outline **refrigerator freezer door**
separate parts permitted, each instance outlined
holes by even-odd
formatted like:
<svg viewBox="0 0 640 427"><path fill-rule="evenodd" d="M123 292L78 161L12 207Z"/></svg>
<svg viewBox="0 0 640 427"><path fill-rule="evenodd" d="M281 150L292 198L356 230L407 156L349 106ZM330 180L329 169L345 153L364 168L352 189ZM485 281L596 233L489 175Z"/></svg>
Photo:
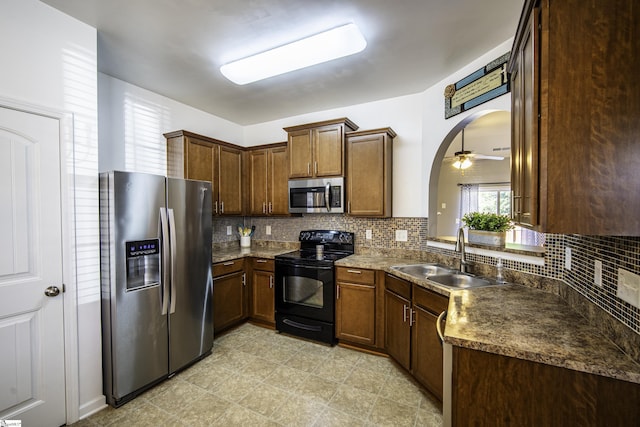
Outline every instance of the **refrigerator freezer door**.
<svg viewBox="0 0 640 427"><path fill-rule="evenodd" d="M111 172L100 175L101 254L101 275L103 330L104 387L108 402L116 407L125 396L168 376L168 356L167 315L162 315L162 289L160 283L127 290L127 249L124 242L163 238L159 235L159 212L166 204L165 177L152 175L121 172ZM162 277L161 271L155 273L155 277ZM163 268L155 262L155 268Z"/></svg>
<svg viewBox="0 0 640 427"><path fill-rule="evenodd" d="M168 195L168 208L174 213L170 216L170 226L175 232L169 233L176 238L172 243L172 289L176 291L171 296L169 322L170 352L169 369L171 373L184 367L211 350L213 343L212 297L212 261L211 254L212 220L211 184L207 182L172 179L170 177L167 181Z"/></svg>

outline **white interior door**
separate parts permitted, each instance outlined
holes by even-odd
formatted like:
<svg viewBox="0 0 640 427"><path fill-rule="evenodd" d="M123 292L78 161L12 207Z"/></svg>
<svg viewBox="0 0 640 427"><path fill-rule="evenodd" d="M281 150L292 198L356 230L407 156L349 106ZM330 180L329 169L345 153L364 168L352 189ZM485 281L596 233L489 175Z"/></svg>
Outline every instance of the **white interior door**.
<svg viewBox="0 0 640 427"><path fill-rule="evenodd" d="M59 120L48 117L0 107L0 419L22 420L22 425L58 426L65 424L64 328L63 324L61 202Z"/></svg>

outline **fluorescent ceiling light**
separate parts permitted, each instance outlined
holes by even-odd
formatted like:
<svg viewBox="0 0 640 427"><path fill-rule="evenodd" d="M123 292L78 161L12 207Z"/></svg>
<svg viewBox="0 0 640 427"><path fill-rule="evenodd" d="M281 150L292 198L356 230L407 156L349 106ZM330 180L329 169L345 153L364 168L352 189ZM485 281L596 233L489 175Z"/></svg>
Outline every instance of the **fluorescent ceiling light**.
<svg viewBox="0 0 640 427"><path fill-rule="evenodd" d="M350 23L319 34L236 61L224 65L219 69L226 78L239 85L243 85L274 76L357 53L363 50L367 45L366 41L355 24Z"/></svg>

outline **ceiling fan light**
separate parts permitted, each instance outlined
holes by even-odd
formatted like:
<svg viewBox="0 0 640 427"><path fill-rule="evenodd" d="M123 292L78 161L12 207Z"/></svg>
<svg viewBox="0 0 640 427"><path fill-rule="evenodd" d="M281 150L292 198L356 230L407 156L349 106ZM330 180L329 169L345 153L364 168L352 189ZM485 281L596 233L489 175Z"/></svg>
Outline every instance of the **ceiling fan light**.
<svg viewBox="0 0 640 427"><path fill-rule="evenodd" d="M453 164L453 167L457 169L461 169L463 170L469 168L472 164L471 160L468 157L464 156L459 156Z"/></svg>
<svg viewBox="0 0 640 427"><path fill-rule="evenodd" d="M219 70L226 78L239 85L243 85L271 77L357 53L365 49L367 43L357 26L350 23L258 54L223 65Z"/></svg>

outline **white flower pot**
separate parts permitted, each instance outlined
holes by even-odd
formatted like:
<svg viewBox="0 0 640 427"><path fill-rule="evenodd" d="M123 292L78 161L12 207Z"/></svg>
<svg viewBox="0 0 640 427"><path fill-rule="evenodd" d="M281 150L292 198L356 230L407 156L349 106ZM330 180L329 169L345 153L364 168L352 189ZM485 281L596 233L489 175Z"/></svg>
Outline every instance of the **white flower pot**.
<svg viewBox="0 0 640 427"><path fill-rule="evenodd" d="M496 232L476 230L468 229L468 242L474 244L479 244L484 245L504 247L506 239L506 232Z"/></svg>

